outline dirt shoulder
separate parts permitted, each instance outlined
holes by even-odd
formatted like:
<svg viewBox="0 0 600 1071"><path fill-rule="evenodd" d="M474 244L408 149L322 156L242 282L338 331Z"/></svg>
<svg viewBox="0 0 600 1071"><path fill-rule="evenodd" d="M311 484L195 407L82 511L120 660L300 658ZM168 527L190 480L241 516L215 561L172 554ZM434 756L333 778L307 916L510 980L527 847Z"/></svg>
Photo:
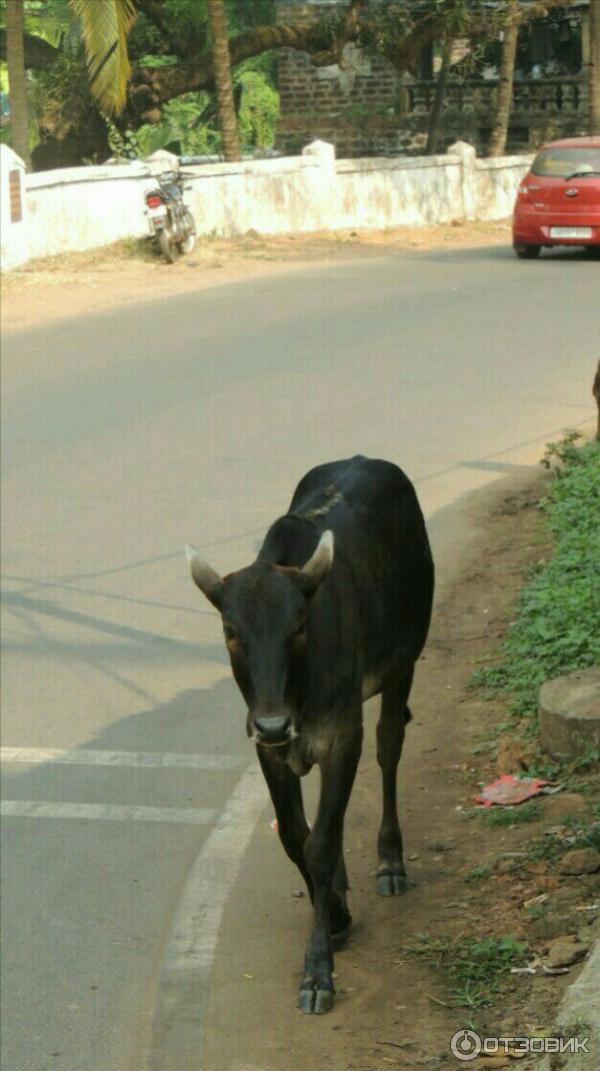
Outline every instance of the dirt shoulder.
<svg viewBox="0 0 600 1071"><path fill-rule="evenodd" d="M468 686L473 669L494 657L528 569L547 552L537 505L546 476L532 472L516 491L497 488L472 496L460 523L477 527L468 562L439 593L432 632L419 670L411 703L413 715L400 768L401 814L407 866L412 886L403 898L378 899L374 886L376 836L380 804L380 781L374 746L376 701L367 706L364 752L348 815L346 846L355 927L346 949L336 955L337 1004L327 1017L304 1017L294 1008L310 914L306 896L298 896L302 883L282 853L266 820L257 831L238 885L228 904L211 989L205 1041L205 1071L374 1071L462 1066L450 1052L450 1039L457 1030L470 1027L489 1037L534 1036L550 1032L563 990L577 975L579 964L555 975L496 973L502 961L518 967L544 957L553 938L575 935L583 946L591 946L598 913L598 875L565 876L546 852L534 847L569 820L590 821L592 800L581 785L540 801L526 824L490 826L472 806L479 785L497 777L497 762L486 742L507 719L505 699L486 700ZM475 1069L512 1066L512 1057L470 1062ZM308 800L314 800L314 786L308 786Z"/></svg>
<svg viewBox="0 0 600 1071"><path fill-rule="evenodd" d="M314 266L369 259L403 250L424 251L435 248L464 248L510 244L510 221L465 224L457 222L453 224L414 228L405 227L378 231L321 232L305 235L264 236L252 231L237 239L201 238L194 252L174 265L167 265L153 242L142 240L127 240L99 249L30 261L21 269L5 274L2 278L2 325L5 330L23 328L117 306L188 293L231 282Z"/></svg>

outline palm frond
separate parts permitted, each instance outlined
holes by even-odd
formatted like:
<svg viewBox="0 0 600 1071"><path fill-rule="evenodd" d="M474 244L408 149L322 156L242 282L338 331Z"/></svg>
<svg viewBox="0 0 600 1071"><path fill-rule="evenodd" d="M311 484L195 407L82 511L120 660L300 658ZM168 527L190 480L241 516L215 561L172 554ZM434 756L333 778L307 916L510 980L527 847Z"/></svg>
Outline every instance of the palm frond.
<svg viewBox="0 0 600 1071"><path fill-rule="evenodd" d="M137 16L137 10L134 0L69 0L72 12L79 21L87 59L90 88L101 109L108 114L118 114L125 104L127 88L131 72L127 49L127 36Z"/></svg>

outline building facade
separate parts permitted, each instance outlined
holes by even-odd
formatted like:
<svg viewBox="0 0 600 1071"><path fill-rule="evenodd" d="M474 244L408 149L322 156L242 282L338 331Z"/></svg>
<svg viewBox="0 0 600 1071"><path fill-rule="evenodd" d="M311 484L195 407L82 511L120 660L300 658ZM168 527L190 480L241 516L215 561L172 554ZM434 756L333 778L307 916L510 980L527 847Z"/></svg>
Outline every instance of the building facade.
<svg viewBox="0 0 600 1071"><path fill-rule="evenodd" d="M276 146L286 152L297 152L311 140L320 139L334 143L338 157L423 153L440 57L432 46L423 50L417 72L400 74L382 56L361 50L349 42L343 50L342 63L316 68L307 53L282 49L277 73L281 107ZM545 20L531 23L520 49L521 69L517 65L507 151L529 151L548 138L586 133L588 100L587 71L589 48L587 37L587 0L581 0L551 31ZM484 152L494 120L498 86L497 69L489 63L474 74L460 74L460 64L469 50L467 42L457 41L440 126L439 152L458 139L470 141L480 153ZM348 0L277 0L277 21L294 23L340 10Z"/></svg>

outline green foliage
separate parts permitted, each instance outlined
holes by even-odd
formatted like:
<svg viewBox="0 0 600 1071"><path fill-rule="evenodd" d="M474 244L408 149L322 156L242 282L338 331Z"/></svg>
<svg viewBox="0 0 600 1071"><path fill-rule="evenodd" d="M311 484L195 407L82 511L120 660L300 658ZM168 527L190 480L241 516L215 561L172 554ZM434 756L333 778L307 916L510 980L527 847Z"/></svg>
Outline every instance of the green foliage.
<svg viewBox="0 0 600 1071"><path fill-rule="evenodd" d="M527 844L527 850L528 858L534 862L544 860L552 864L558 860L564 852L569 850L592 847L600 851L600 821L588 822L567 817L564 821L564 826L568 828L566 836L560 829L546 832L543 836L534 839Z"/></svg>
<svg viewBox="0 0 600 1071"><path fill-rule="evenodd" d="M487 879L491 873L491 867L485 864L480 864L467 872L464 877L465 882L470 883L475 883Z"/></svg>
<svg viewBox="0 0 600 1071"><path fill-rule="evenodd" d="M134 0L105 0L99 5L96 0L70 0L71 9L78 22L87 57L89 86L103 113L108 115L120 113L125 105L131 70L128 48L128 34L137 17L137 10Z"/></svg>
<svg viewBox="0 0 600 1071"><path fill-rule="evenodd" d="M209 46L208 12L206 0L166 0L165 6L168 18L171 40L181 43L190 55L198 56L203 54ZM234 36L255 26L273 24L275 16L274 0L225 0L226 17L230 35ZM151 66L158 65L153 61L159 56L169 53L171 46L159 29L144 15L140 14L131 32L129 40L130 53L136 62Z"/></svg>
<svg viewBox="0 0 600 1071"><path fill-rule="evenodd" d="M247 70L239 76L243 89L239 117L239 129L242 145L246 148L272 146L275 139L275 128L279 113L279 95L269 82L266 74L260 71Z"/></svg>
<svg viewBox="0 0 600 1071"><path fill-rule="evenodd" d="M550 444L546 462L559 461L550 492L543 505L554 541L552 559L535 570L520 599L516 623L510 629L503 644L500 665L475 672L472 679L474 684L493 691L507 691L513 696L512 713L531 717L536 714L539 689L544 680L600 662L600 474L600 442L591 442L581 447L575 445L576 433L570 433L560 444Z"/></svg>
<svg viewBox="0 0 600 1071"><path fill-rule="evenodd" d="M89 126L98 121L96 108L90 92L79 23L68 0L25 0L26 24L28 31L44 37L61 50L56 63L49 70L33 72L31 78L33 88L32 115L37 117L32 144L38 141L37 122L48 132L60 138L67 129ZM162 106L162 120L156 124L144 124L135 130L119 128L111 121L107 121L111 152L122 157L145 156L162 147L179 154L208 155L221 152L215 93L200 91L177 98ZM201 56L209 46L207 0L166 0L170 32L168 38L141 13L132 26L127 43L132 62L139 65L158 67L177 63L191 55ZM273 145L280 99L274 87L275 58L273 53L265 53L241 64L234 71L234 81L242 86L239 119L241 137L244 150ZM233 35L274 21L274 0L226 0L228 24ZM9 134L10 124L4 123L0 135L3 139Z"/></svg>
<svg viewBox="0 0 600 1071"><path fill-rule="evenodd" d="M198 91L170 101L162 109L163 120L156 124L144 124L135 131L135 138L139 156L146 156L159 149L166 149L177 154L202 155L216 153L220 151L220 136L216 124L216 105L211 95L204 91Z"/></svg>
<svg viewBox="0 0 600 1071"><path fill-rule="evenodd" d="M128 131L125 140L132 149L134 155L146 156L158 149L166 149L178 154L197 155L217 154L221 152L221 136L218 128L217 111L215 96L205 91L199 91L168 102L162 109L163 118L158 124L144 124L135 131ZM271 146L274 141L276 124L279 112L279 96L270 84L266 74L256 70L242 70L236 77L243 87L239 112L239 127L243 149L247 151L255 147ZM124 155L131 155L123 145Z"/></svg>
<svg viewBox="0 0 600 1071"><path fill-rule="evenodd" d="M450 996L455 1007L477 1008L489 1005L511 968L523 964L527 958L527 945L510 937L489 937L482 939L453 939L444 935L436 939L420 934L416 944L409 947L408 954L426 961L440 969L449 981Z"/></svg>
<svg viewBox="0 0 600 1071"><path fill-rule="evenodd" d="M76 51L62 50L57 59L48 69L36 71L34 86L35 110L44 128L53 133L59 134L65 124L80 127L85 126L90 119L96 118L97 110L89 89L85 59L82 49Z"/></svg>
<svg viewBox="0 0 600 1071"><path fill-rule="evenodd" d="M273 24L275 20L275 0L252 0L252 4L245 0L226 0L226 9L228 24L232 29L240 32L253 27Z"/></svg>
<svg viewBox="0 0 600 1071"><path fill-rule="evenodd" d="M539 802L527 802L517 806L510 806L492 807L482 812L483 823L487 826L493 828L506 828L536 820L541 817L542 811Z"/></svg>

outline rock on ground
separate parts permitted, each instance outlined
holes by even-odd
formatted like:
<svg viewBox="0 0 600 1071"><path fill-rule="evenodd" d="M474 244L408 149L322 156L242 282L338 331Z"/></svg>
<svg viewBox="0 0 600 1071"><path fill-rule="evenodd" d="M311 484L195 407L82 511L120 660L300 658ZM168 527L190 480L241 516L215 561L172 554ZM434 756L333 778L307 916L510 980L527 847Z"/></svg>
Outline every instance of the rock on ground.
<svg viewBox="0 0 600 1071"><path fill-rule="evenodd" d="M568 760L584 756L588 752L600 749L600 666L594 666L545 682L540 691L539 716L540 737L543 747L552 757Z"/></svg>
<svg viewBox="0 0 600 1071"><path fill-rule="evenodd" d="M578 940L574 935L569 936L561 936L550 942L545 964L552 969L569 966L577 962L584 957L588 950L588 946Z"/></svg>
<svg viewBox="0 0 600 1071"><path fill-rule="evenodd" d="M577 875L592 874L600 869L600 852L591 846L586 848L574 849L565 853L560 863L559 870L561 874L570 875Z"/></svg>

